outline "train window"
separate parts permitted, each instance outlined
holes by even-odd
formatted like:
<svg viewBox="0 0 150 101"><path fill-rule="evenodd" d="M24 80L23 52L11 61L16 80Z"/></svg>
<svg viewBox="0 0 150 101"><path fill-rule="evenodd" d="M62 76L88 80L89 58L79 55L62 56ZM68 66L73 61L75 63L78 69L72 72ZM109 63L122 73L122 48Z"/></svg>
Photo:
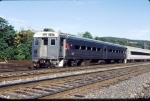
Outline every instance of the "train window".
<svg viewBox="0 0 150 101"><path fill-rule="evenodd" d="M93 47L92 51L96 51L96 47Z"/></svg>
<svg viewBox="0 0 150 101"><path fill-rule="evenodd" d="M108 52L112 52L112 49L109 49Z"/></svg>
<svg viewBox="0 0 150 101"><path fill-rule="evenodd" d="M118 50L116 50L116 53L118 53Z"/></svg>
<svg viewBox="0 0 150 101"><path fill-rule="evenodd" d="M139 52L131 51L131 55L149 55L149 53L145 53Z"/></svg>
<svg viewBox="0 0 150 101"><path fill-rule="evenodd" d="M119 52L120 53L121 53L120 49Z"/></svg>
<svg viewBox="0 0 150 101"><path fill-rule="evenodd" d="M48 45L48 38L43 38L43 45Z"/></svg>
<svg viewBox="0 0 150 101"><path fill-rule="evenodd" d="M75 45L75 49L80 49L80 46L79 45Z"/></svg>
<svg viewBox="0 0 150 101"><path fill-rule="evenodd" d="M51 39L51 45L55 45L55 39Z"/></svg>
<svg viewBox="0 0 150 101"><path fill-rule="evenodd" d="M35 39L35 45L39 45L39 40L37 39Z"/></svg>
<svg viewBox="0 0 150 101"><path fill-rule="evenodd" d="M107 52L107 49L105 47L104 51Z"/></svg>
<svg viewBox="0 0 150 101"><path fill-rule="evenodd" d="M122 53L122 50L120 50L120 53Z"/></svg>
<svg viewBox="0 0 150 101"><path fill-rule="evenodd" d="M101 51L103 51L101 47L100 50Z"/></svg>
<svg viewBox="0 0 150 101"><path fill-rule="evenodd" d="M81 50L86 50L86 46L81 46Z"/></svg>
<svg viewBox="0 0 150 101"><path fill-rule="evenodd" d="M87 50L91 50L91 47L87 47Z"/></svg>
<svg viewBox="0 0 150 101"><path fill-rule="evenodd" d="M97 51L100 51L100 48L97 48Z"/></svg>

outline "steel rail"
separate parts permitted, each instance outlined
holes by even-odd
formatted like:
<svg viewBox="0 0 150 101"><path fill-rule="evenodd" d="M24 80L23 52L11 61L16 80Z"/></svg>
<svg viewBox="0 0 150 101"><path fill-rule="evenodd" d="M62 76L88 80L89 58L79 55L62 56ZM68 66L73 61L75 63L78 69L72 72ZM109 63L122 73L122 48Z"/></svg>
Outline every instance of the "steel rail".
<svg viewBox="0 0 150 101"><path fill-rule="evenodd" d="M12 76L10 77L15 76L19 76L23 75L34 74L35 71L37 75L37 72L43 73L50 72L56 72L69 70L73 70L80 69L80 70L89 67L87 68L93 67L91 68L103 67L108 66L112 66L125 65L123 64L110 64L112 65L108 64L110 65L106 64L104 65L95 65L85 66L75 67L69 68L71 67L65 68L50 68L52 69L42 68L30 70L15 71L11 71L9 72L10 71L4 72L0 72L0 78L6 78ZM131 65L134 63L129 63L131 64L127 64L127 65Z"/></svg>
<svg viewBox="0 0 150 101"><path fill-rule="evenodd" d="M26 83L41 81L54 79L67 77L72 76L82 75L92 73L94 73L108 71L114 70L118 69L129 68L135 67L143 65L148 65L149 63L146 64L136 65L127 66L111 68L107 69L107 68L100 69L102 68L94 69L90 70L92 69L86 70L74 71L70 72L66 71L68 72L63 72L60 74L57 73L57 76L53 76L56 74L53 74L45 76L41 77L43 76L38 77L34 77L30 78L32 77L28 78L15 80L3 81L0 82L0 87L2 87L14 85Z"/></svg>
<svg viewBox="0 0 150 101"><path fill-rule="evenodd" d="M23 94L21 98L26 99L34 99L39 98L50 95L58 93L69 90L81 87L87 85L93 84L94 83L99 82L110 79L121 76L129 74L142 70L149 69L150 67L146 68L138 68L134 67L136 68L129 68L129 70L127 69L126 71L118 72L114 72L113 74L100 76L99 77L96 75L92 77L88 78L85 78L81 79L83 78L78 79L78 81L71 82L71 84L67 83L63 85L64 84L58 85L60 84L56 85L55 85L57 89L52 90L48 90L48 88L42 91L40 92L42 93L36 94L38 95L34 94L33 93L33 97L32 95L28 97L29 96L23 96ZM22 92L26 92L24 91L20 91L20 93ZM11 92L12 95L15 93ZM96 76L97 78L94 77ZM74 85L77 84L79 85ZM35 89L37 90L36 87ZM70 85L67 85L68 84ZM61 89L58 89L59 88Z"/></svg>

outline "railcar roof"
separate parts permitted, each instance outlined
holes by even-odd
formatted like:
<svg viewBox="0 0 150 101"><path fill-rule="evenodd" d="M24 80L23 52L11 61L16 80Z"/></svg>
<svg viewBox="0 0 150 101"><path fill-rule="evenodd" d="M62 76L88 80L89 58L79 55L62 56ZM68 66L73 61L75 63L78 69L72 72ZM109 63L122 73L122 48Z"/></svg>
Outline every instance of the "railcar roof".
<svg viewBox="0 0 150 101"><path fill-rule="evenodd" d="M59 35L62 37L66 38L66 37L70 38L74 38L78 40L85 40L86 41L100 43L105 44L113 46L119 46L117 47L127 48L125 46L117 44L106 42L92 39L80 37L66 33L63 33L59 32L61 33L56 32L52 32L48 31L46 32L42 31L44 32L39 32L35 33L33 37L59 37ZM49 36L52 34L55 34L53 36Z"/></svg>
<svg viewBox="0 0 150 101"><path fill-rule="evenodd" d="M127 48L125 46L117 44L106 42L92 39L80 37L74 36L68 36L68 38L75 38L79 40L81 40L81 39L86 41L100 43L109 45L116 46L124 48Z"/></svg>
<svg viewBox="0 0 150 101"><path fill-rule="evenodd" d="M135 47L125 46L128 50L137 51L147 52L150 53L150 50L146 49L139 48Z"/></svg>

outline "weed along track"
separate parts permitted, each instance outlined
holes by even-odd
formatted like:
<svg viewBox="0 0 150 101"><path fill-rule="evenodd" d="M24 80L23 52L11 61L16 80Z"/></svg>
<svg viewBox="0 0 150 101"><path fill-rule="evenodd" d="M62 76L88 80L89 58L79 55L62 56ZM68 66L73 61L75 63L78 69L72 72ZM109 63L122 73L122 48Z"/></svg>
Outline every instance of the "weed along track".
<svg viewBox="0 0 150 101"><path fill-rule="evenodd" d="M23 82L14 83L13 85L9 84L1 85L0 89L0 98L9 99L27 99L46 98L65 98L67 95L67 98L73 94L78 91L80 92L82 88L98 83L111 80L111 79L119 77L133 74L139 72L143 73L141 72L149 71L150 69L149 64L148 63L144 64L138 65L133 65L131 66L132 68L129 66L121 66L115 69L103 70L92 68L94 69L87 69L82 71L81 73L81 69L79 74L79 71L71 71L73 72L68 71L69 75L64 75L58 76L61 73L58 73L57 74L58 77L52 78L43 79L39 80L35 80ZM65 73L67 74L67 70ZM39 75L42 76L43 74ZM61 71L62 75L63 73Z"/></svg>

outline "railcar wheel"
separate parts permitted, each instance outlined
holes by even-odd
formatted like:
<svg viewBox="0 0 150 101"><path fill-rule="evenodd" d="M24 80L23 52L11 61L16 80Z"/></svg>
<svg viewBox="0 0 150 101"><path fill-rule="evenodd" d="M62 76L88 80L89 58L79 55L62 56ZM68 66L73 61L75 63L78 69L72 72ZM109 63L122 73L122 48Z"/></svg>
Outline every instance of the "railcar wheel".
<svg viewBox="0 0 150 101"><path fill-rule="evenodd" d="M119 63L123 63L123 60L120 60Z"/></svg>
<svg viewBox="0 0 150 101"><path fill-rule="evenodd" d="M39 68L37 66L33 66L34 70L35 69ZM31 67L30 69L32 69Z"/></svg>
<svg viewBox="0 0 150 101"><path fill-rule="evenodd" d="M66 61L65 60L63 67L68 67L68 65Z"/></svg>
<svg viewBox="0 0 150 101"><path fill-rule="evenodd" d="M105 60L106 64L110 64L111 62L111 60Z"/></svg>
<svg viewBox="0 0 150 101"><path fill-rule="evenodd" d="M68 62L68 66L69 66L73 67L75 63L73 60L69 60Z"/></svg>
<svg viewBox="0 0 150 101"><path fill-rule="evenodd" d="M51 67L50 62L47 61L44 67L49 68Z"/></svg>
<svg viewBox="0 0 150 101"><path fill-rule="evenodd" d="M73 67L75 63L74 61L71 61L71 66Z"/></svg>
<svg viewBox="0 0 150 101"><path fill-rule="evenodd" d="M75 60L74 66L78 66L78 60Z"/></svg>
<svg viewBox="0 0 150 101"><path fill-rule="evenodd" d="M44 66L41 64L39 64L39 67L42 68Z"/></svg>
<svg viewBox="0 0 150 101"><path fill-rule="evenodd" d="M82 61L81 64L81 66L85 66L85 61Z"/></svg>
<svg viewBox="0 0 150 101"><path fill-rule="evenodd" d="M34 69L39 68L39 64L38 63L34 63L33 66ZM29 68L32 69L32 68L33 67Z"/></svg>
<svg viewBox="0 0 150 101"><path fill-rule="evenodd" d="M81 66L81 60L78 60L77 66Z"/></svg>
<svg viewBox="0 0 150 101"><path fill-rule="evenodd" d="M55 68L54 64L52 62L50 65L50 68Z"/></svg>

